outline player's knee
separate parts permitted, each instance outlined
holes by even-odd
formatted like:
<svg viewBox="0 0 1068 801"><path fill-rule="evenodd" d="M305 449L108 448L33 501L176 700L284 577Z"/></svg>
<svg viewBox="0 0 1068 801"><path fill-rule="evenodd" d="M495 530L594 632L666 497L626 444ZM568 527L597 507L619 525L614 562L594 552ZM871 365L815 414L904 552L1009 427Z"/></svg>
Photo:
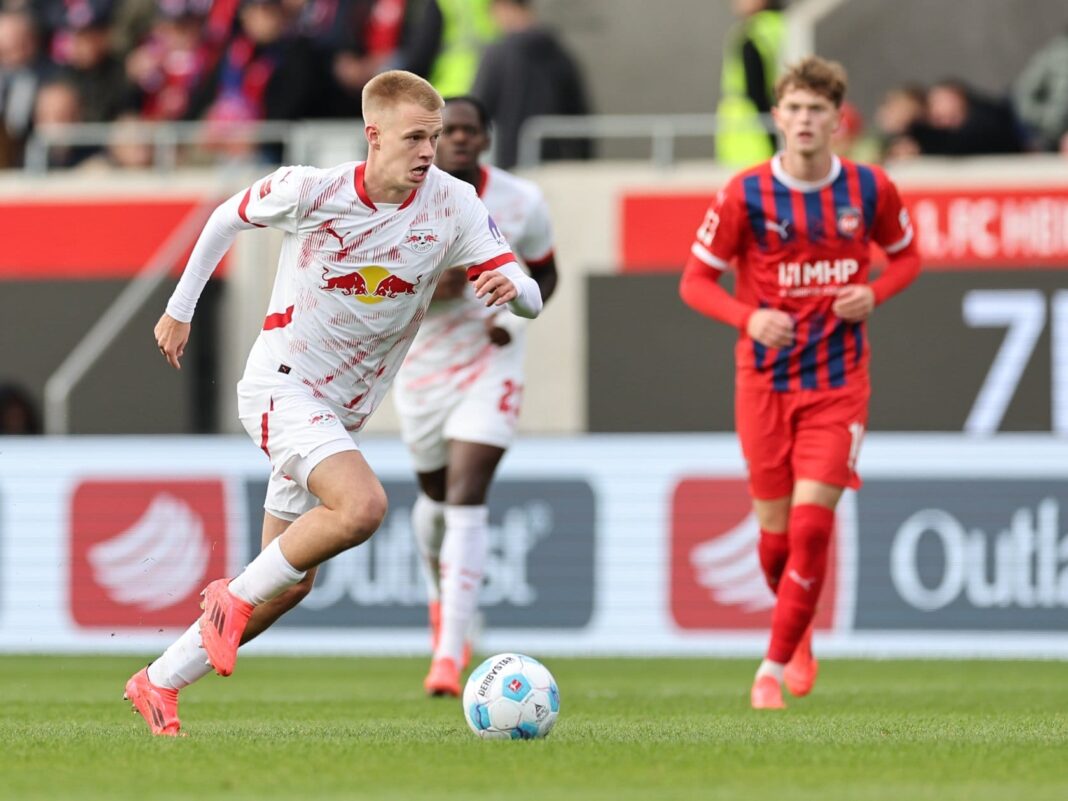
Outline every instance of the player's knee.
<svg viewBox="0 0 1068 801"><path fill-rule="evenodd" d="M446 503L450 505L467 506L485 505L488 486L488 482L478 475L467 475L458 477L454 480L450 480L446 495Z"/></svg>
<svg viewBox="0 0 1068 801"><path fill-rule="evenodd" d="M388 507L384 491L363 499L359 503L355 503L345 506L337 511L340 516L345 549L355 547L367 541L381 525L385 517Z"/></svg>

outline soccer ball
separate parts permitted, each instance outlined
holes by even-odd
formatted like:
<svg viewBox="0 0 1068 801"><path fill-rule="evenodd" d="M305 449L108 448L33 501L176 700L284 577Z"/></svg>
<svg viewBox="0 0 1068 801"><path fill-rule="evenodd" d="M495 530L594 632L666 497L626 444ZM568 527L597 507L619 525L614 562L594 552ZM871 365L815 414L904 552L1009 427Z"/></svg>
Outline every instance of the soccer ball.
<svg viewBox="0 0 1068 801"><path fill-rule="evenodd" d="M474 669L467 681L463 695L463 706L467 723L474 733L483 739L534 739L547 736L555 724L560 708L560 695L555 680L547 668L537 660L525 655L506 653L490 657Z"/></svg>

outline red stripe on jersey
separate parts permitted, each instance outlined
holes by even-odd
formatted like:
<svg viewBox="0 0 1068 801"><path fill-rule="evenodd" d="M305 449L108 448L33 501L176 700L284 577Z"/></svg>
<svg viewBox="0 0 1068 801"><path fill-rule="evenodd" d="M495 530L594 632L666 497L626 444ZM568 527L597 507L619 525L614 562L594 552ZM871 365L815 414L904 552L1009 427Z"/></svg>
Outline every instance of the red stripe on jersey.
<svg viewBox="0 0 1068 801"><path fill-rule="evenodd" d="M268 412L263 413L261 421L261 448L270 459L269 442L269 412L273 410L273 398L271 398Z"/></svg>
<svg viewBox="0 0 1068 801"><path fill-rule="evenodd" d="M765 235L768 249L773 249L785 246L789 240L789 237L796 234L790 227L781 227L785 221L779 219L775 193L775 180L769 164L766 169L762 169L760 177L760 185L765 223ZM780 227L776 229L767 224L770 220ZM796 229L796 224L792 226Z"/></svg>
<svg viewBox="0 0 1068 801"><path fill-rule="evenodd" d="M268 227L257 223L252 223L247 216L247 207L250 200L252 187L249 187L246 191L239 206L238 212L241 219L247 223L259 227Z"/></svg>
<svg viewBox="0 0 1068 801"><path fill-rule="evenodd" d="M484 272L490 271L506 264L515 262L515 258L511 251L508 251L480 264L471 266L467 270L467 277L469 281L473 281Z"/></svg>
<svg viewBox="0 0 1068 801"><path fill-rule="evenodd" d="M796 236L802 238L807 245L811 245L813 241L813 237L811 227L811 222L808 218L805 202L805 193L791 190L789 192Z"/></svg>
<svg viewBox="0 0 1068 801"><path fill-rule="evenodd" d="M276 313L268 315L265 319L262 330L266 331L285 327L291 322L295 306L291 305L282 313Z"/></svg>
<svg viewBox="0 0 1068 801"><path fill-rule="evenodd" d="M854 164L842 161L842 169L846 171L850 197L850 204L861 216L861 231L864 242L868 240L870 236L870 231L864 228L863 207L863 202L860 184L859 174Z"/></svg>
<svg viewBox="0 0 1068 801"><path fill-rule="evenodd" d="M372 210L377 211L377 208L367 193L364 182L364 175L366 167L366 162L362 162L356 166L354 174L354 183L356 194L363 204Z"/></svg>
<svg viewBox="0 0 1068 801"><path fill-rule="evenodd" d="M837 217L837 210L834 203L834 199L833 182L821 190L820 194L822 206L825 242L831 243L841 238L841 234L838 230Z"/></svg>
<svg viewBox="0 0 1068 801"><path fill-rule="evenodd" d="M538 259L526 259L525 262L528 268L532 270L537 270L546 267L554 258L554 252L551 248L546 255Z"/></svg>

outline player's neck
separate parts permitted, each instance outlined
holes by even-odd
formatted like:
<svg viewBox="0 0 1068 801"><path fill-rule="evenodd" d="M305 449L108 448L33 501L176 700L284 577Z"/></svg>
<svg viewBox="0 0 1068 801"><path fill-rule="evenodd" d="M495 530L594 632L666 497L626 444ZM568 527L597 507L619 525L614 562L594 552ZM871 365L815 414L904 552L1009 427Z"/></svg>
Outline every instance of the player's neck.
<svg viewBox="0 0 1068 801"><path fill-rule="evenodd" d="M833 166L833 157L831 151L823 151L809 155L785 150L782 154L780 163L784 171L793 178L810 183L818 182L830 175Z"/></svg>
<svg viewBox="0 0 1068 801"><path fill-rule="evenodd" d="M368 198L375 204L402 204L412 193L413 187L399 186L389 181L386 177L379 174L369 158L363 174L363 186Z"/></svg>
<svg viewBox="0 0 1068 801"><path fill-rule="evenodd" d="M452 176L470 184L476 188L476 190L481 190L483 182L482 169L477 165L469 169L463 169L449 172Z"/></svg>

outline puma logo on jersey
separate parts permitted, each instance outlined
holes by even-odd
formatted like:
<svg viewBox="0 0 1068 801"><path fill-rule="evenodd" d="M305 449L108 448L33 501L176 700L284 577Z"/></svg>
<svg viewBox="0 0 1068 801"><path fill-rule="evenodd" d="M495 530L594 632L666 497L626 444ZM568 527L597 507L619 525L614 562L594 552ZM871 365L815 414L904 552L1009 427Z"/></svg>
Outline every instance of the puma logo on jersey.
<svg viewBox="0 0 1068 801"><path fill-rule="evenodd" d="M775 231L778 235L781 241L787 241L790 237L790 221L786 220L779 222L770 219L766 221L766 228Z"/></svg>

